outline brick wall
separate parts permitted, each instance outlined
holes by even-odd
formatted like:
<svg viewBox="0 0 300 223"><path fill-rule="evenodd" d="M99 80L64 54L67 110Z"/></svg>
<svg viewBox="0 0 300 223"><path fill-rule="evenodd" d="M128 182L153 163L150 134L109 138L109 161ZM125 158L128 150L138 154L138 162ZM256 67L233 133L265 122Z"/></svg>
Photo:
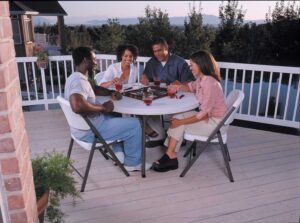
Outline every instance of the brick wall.
<svg viewBox="0 0 300 223"><path fill-rule="evenodd" d="M19 80L16 67L15 52L12 36L12 29L9 14L9 1L0 1L0 198L2 215L4 223L32 223L37 222L36 198L34 188L30 153L28 141L21 104Z"/></svg>

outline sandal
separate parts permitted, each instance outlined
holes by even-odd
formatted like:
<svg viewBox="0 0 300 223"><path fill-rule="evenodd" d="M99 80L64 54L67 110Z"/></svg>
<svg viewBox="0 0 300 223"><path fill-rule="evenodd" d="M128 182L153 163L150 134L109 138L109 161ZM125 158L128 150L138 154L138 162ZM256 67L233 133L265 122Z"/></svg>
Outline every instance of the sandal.
<svg viewBox="0 0 300 223"><path fill-rule="evenodd" d="M172 159L171 160L167 154L164 154L160 159L152 164L152 169L158 172L164 172L172 170L178 169L178 158Z"/></svg>
<svg viewBox="0 0 300 223"><path fill-rule="evenodd" d="M152 132L148 133L145 134L149 137L154 138L158 136L158 133L156 131L152 130Z"/></svg>

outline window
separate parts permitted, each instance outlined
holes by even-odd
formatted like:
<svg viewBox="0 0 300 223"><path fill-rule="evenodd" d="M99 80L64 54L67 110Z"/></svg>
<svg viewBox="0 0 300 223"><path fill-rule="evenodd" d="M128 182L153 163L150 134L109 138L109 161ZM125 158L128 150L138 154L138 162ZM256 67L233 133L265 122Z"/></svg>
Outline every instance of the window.
<svg viewBox="0 0 300 223"><path fill-rule="evenodd" d="M14 43L17 44L21 44L22 42L20 27L19 20L18 16L14 16L12 17L11 18L12 23L13 35Z"/></svg>

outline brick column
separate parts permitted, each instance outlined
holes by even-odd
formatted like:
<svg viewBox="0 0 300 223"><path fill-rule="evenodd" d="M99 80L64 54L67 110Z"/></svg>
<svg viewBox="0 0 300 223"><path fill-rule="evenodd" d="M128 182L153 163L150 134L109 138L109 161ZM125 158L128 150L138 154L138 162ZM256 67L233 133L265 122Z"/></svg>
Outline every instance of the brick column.
<svg viewBox="0 0 300 223"><path fill-rule="evenodd" d="M19 78L16 65L14 43L13 44L11 21L9 15L9 1L0 1L0 198L1 210L4 223L32 223L37 222L37 215L36 198L34 188L30 153L27 135L25 128L24 118L21 103Z"/></svg>

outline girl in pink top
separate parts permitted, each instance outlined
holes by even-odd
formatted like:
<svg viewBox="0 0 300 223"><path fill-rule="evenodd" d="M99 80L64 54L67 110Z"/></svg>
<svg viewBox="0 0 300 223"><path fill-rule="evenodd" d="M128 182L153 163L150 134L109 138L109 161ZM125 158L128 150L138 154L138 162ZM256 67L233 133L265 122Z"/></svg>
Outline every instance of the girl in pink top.
<svg viewBox="0 0 300 223"><path fill-rule="evenodd" d="M159 172L163 172L176 169L178 168L177 152L181 145L184 133L198 134L201 135L208 136L221 120L227 109L222 88L220 84L221 76L217 64L212 54L204 50L200 50L192 55L190 59L190 69L197 80L184 84L177 82L169 86L170 89L191 92L195 93L196 98L199 102L199 112L193 111L183 113L176 115L172 118L168 132L168 136L165 142L167 149L166 154L164 154L162 158L153 163L152 169Z"/></svg>

